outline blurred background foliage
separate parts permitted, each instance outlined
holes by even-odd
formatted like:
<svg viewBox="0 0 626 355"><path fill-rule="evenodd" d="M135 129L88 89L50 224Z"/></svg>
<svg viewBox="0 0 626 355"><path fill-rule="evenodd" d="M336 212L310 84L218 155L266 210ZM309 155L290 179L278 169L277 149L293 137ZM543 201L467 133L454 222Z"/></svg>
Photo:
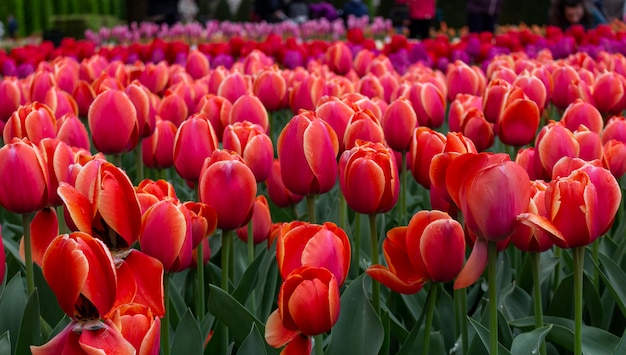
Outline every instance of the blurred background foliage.
<svg viewBox="0 0 626 355"><path fill-rule="evenodd" d="M86 28L96 30L103 26L109 26L136 21L150 20L150 8L169 2L177 3L177 0L1 0L0 5L0 19L6 27L7 17L12 14L18 21L18 36L41 35L48 31L59 32L66 36L81 38ZM517 24L521 23L542 25L546 23L548 9L550 5L550 0L530 0L524 1L504 0L499 20L499 24ZM199 8L198 21L204 21L211 19L245 21L249 20L253 6L253 0L242 0L237 9L232 9L226 0L196 0ZM440 18L453 28L459 28L465 25L466 13L466 0L439 0ZM381 0L373 13L382 16L387 16L394 0ZM346 0L329 0L335 7L341 8Z"/></svg>

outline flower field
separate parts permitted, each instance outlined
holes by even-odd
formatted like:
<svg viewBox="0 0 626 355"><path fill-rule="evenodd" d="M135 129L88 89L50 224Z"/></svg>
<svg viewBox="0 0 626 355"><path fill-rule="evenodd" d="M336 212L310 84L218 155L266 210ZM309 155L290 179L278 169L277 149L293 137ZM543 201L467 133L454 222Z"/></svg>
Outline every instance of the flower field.
<svg viewBox="0 0 626 355"><path fill-rule="evenodd" d="M624 214L626 159L626 28L617 23L592 30L517 27L491 34L441 33L420 42L393 33L383 18L366 23L313 22L297 27L212 22L160 27L149 23L86 33L86 40L65 39L58 48L47 42L0 51L0 234L0 354L618 354L626 352L626 218Z"/></svg>

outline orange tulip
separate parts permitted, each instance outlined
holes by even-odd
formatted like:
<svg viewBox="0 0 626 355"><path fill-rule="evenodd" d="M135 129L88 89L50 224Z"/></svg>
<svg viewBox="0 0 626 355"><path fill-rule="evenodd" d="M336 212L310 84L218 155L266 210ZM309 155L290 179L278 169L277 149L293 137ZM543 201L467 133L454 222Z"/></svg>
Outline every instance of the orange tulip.
<svg viewBox="0 0 626 355"><path fill-rule="evenodd" d="M231 230L241 226L248 222L251 217L252 209L256 195L257 189L255 177L250 169L237 154L223 150L216 150L205 162L202 168L198 185L198 194L200 201L214 208L217 214L217 227L224 230Z"/></svg>
<svg viewBox="0 0 626 355"><path fill-rule="evenodd" d="M3 138L5 143L10 142L12 138L27 138L35 144L39 144L40 141L45 138L55 138L57 133L57 125L56 118L53 112L47 105L37 102L28 105L19 107L11 116L6 123L3 130Z"/></svg>
<svg viewBox="0 0 626 355"><path fill-rule="evenodd" d="M410 101L405 98L400 98L389 105L382 118L381 123L387 144L395 151L405 152L410 149L411 141L415 130L418 126L418 120Z"/></svg>
<svg viewBox="0 0 626 355"><path fill-rule="evenodd" d="M574 170L567 176L562 176L551 181L545 193L546 214L526 213L519 217L523 223L550 233L555 244L562 248L574 248L588 245L608 231L612 224L621 201L621 190L618 183L609 170L586 163L581 167Z"/></svg>
<svg viewBox="0 0 626 355"><path fill-rule="evenodd" d="M327 222L321 225L308 223L300 221L283 224L278 235L276 257L280 274L285 281L299 266L322 268L329 270L336 280L338 285L342 285L346 278L350 265L351 251L350 244L346 232L333 223Z"/></svg>
<svg viewBox="0 0 626 355"><path fill-rule="evenodd" d="M26 214L34 212L44 207L48 201L48 170L45 164L45 159L39 148L25 140L20 140L16 138L0 148L0 171L4 172L0 176L0 205L9 211L20 214Z"/></svg>
<svg viewBox="0 0 626 355"><path fill-rule="evenodd" d="M150 309L141 304L134 303L132 304L127 304L117 308L112 318L114 324L121 334L134 348L137 354L151 354L155 355L159 353L160 349L160 318L152 313Z"/></svg>
<svg viewBox="0 0 626 355"><path fill-rule="evenodd" d="M335 184L337 176L337 156L339 146L337 136L329 124L319 118L311 111L302 111L301 113L293 117L280 133L277 144L278 157L281 165L281 174L284 185L293 193L301 195L311 195L324 193L330 191Z"/></svg>
<svg viewBox="0 0 626 355"><path fill-rule="evenodd" d="M356 212L364 214L382 213L391 210L397 201L399 193L399 180L398 171L392 150L381 143L368 142L357 140L354 147L341 155L339 163L339 184L348 206Z"/></svg>
<svg viewBox="0 0 626 355"><path fill-rule="evenodd" d="M137 111L133 103L125 92L118 90L108 90L99 94L89 108L88 119L89 126L95 148L105 154L118 154L132 150L137 145L139 132L138 128Z"/></svg>
<svg viewBox="0 0 626 355"><path fill-rule="evenodd" d="M285 186L282 179L280 163L278 159L273 159L271 174L265 182L268 196L273 203L282 208L295 205L302 200L305 196L295 194L289 191Z"/></svg>
<svg viewBox="0 0 626 355"><path fill-rule="evenodd" d="M218 140L215 132L206 115L200 113L190 117L182 123L177 132L174 142L173 156L175 169L180 176L186 180L193 182L199 181L201 171L205 158L209 157L218 147Z"/></svg>

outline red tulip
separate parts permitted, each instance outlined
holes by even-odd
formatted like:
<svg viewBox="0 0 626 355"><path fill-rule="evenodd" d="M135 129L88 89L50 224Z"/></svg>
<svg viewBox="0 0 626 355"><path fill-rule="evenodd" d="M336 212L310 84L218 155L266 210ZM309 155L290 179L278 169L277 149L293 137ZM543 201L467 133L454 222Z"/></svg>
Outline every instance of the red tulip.
<svg viewBox="0 0 626 355"><path fill-rule="evenodd" d="M436 85L430 82L414 82L404 94L410 101L415 111L419 125L429 127L434 129L440 127L445 119L446 103L445 97Z"/></svg>
<svg viewBox="0 0 626 355"><path fill-rule="evenodd" d="M208 94L201 98L198 104L198 112L207 116L218 138L222 138L224 127L229 124L230 111L232 107L232 103L227 99L212 94Z"/></svg>
<svg viewBox="0 0 626 355"><path fill-rule="evenodd" d="M335 184L337 175L337 156L339 146L337 136L329 124L315 116L313 111L302 111L301 113L293 117L280 133L277 144L277 150L280 163L283 183L292 193L303 195L321 194L330 191Z"/></svg>
<svg viewBox="0 0 626 355"><path fill-rule="evenodd" d="M56 81L52 72L45 70L37 70L33 75L31 83L30 92L30 96L32 103L37 101L42 102L45 100L46 93L52 88L57 87Z"/></svg>
<svg viewBox="0 0 626 355"><path fill-rule="evenodd" d="M48 187L48 198L47 205L58 206L63 203L57 193L57 189L60 182L69 182L70 176L70 168L74 163L74 154L71 148L66 144L57 139L46 138L41 141L39 145L39 149L43 158L43 163L48 172L46 172Z"/></svg>
<svg viewBox="0 0 626 355"><path fill-rule="evenodd" d="M539 155L542 165L550 177L552 174L552 170L557 161L563 157L578 157L580 153L580 145L576 140L573 133L570 130L559 124L552 122L543 127L537 138L535 145Z"/></svg>
<svg viewBox="0 0 626 355"><path fill-rule="evenodd" d="M299 221L283 224L278 236L276 258L281 275L284 281L295 270L301 266L308 267L323 268L329 270L335 278L338 284L342 285L346 278L350 266L351 248L346 232L331 222L326 222L322 225L308 223Z"/></svg>
<svg viewBox="0 0 626 355"><path fill-rule="evenodd" d="M17 78L11 77L4 77L0 82L0 100L3 104L0 107L0 121L6 122L11 116L19 107L21 102L22 96L21 92Z"/></svg>
<svg viewBox="0 0 626 355"><path fill-rule="evenodd" d="M376 143L357 140L354 147L341 155L339 165L339 180L341 191L345 198L347 203L355 212L365 214L382 213L391 210L397 201L399 193L399 182L398 171L392 150L381 143Z"/></svg>
<svg viewBox="0 0 626 355"><path fill-rule="evenodd" d="M138 130L140 138L144 138L150 136L154 131L156 123L156 116L151 103L151 92L137 81L134 81L126 87L125 91L133 103L137 112Z"/></svg>
<svg viewBox="0 0 626 355"><path fill-rule="evenodd" d="M547 90L546 86L539 77L533 75L527 71L523 71L514 81L513 86L521 88L527 98L532 101L538 106L540 113L543 113L544 108L549 104L549 94Z"/></svg>
<svg viewBox="0 0 626 355"><path fill-rule="evenodd" d="M584 126L580 126L579 129L574 132L574 137L578 143L580 147L580 152L578 157L586 161L601 160L603 156L603 146L599 134L591 131Z"/></svg>
<svg viewBox="0 0 626 355"><path fill-rule="evenodd" d="M44 256L42 266L43 274L48 284L56 296L61 309L74 320L98 320L109 312L114 303L116 295L116 271L113 259L107 247L101 241L81 232L74 233L57 236L50 244Z"/></svg>
<svg viewBox="0 0 626 355"><path fill-rule="evenodd" d="M166 94L160 104L158 112L159 115L162 119L170 121L176 125L177 127L181 125L181 123L187 119L188 115L188 109L183 97L175 93L168 90Z"/></svg>
<svg viewBox="0 0 626 355"><path fill-rule="evenodd" d="M260 125L263 128L264 132L269 132L269 119L267 111L260 100L255 95L245 94L238 98L232 105L229 116L229 123L232 124L239 122L248 121L252 123Z"/></svg>
<svg viewBox="0 0 626 355"><path fill-rule="evenodd" d="M431 183L430 178L430 169L432 160L435 155L443 152L446 141L446 136L438 132L426 127L418 127L412 136L410 153L412 159L411 166L411 172L415 180L421 185L430 190Z"/></svg>
<svg viewBox="0 0 626 355"><path fill-rule="evenodd" d="M344 75L349 72L352 67L353 57L352 52L345 42L341 41L336 41L328 47L325 53L325 61L329 68L336 73L340 75Z"/></svg>
<svg viewBox="0 0 626 355"><path fill-rule="evenodd" d="M482 97L473 95L465 94L458 94L456 98L452 101L449 108L448 119L449 131L454 132L460 132L462 123L466 112L473 108L480 110L483 106L483 101Z"/></svg>
<svg viewBox="0 0 626 355"><path fill-rule="evenodd" d="M608 140L603 146L605 164L614 176L618 179L622 177L626 172L626 143L615 140Z"/></svg>
<svg viewBox="0 0 626 355"><path fill-rule="evenodd" d="M487 121L480 110L472 108L466 112L461 125L461 131L465 137L469 138L474 144L477 150L480 152L485 150L492 146L494 142L494 133L493 124Z"/></svg>
<svg viewBox="0 0 626 355"><path fill-rule="evenodd" d="M159 94L164 91L169 79L169 72L168 67L166 62L162 61L156 64L150 63L146 64L144 69L141 73L138 79L144 85L152 92L156 94Z"/></svg>
<svg viewBox="0 0 626 355"><path fill-rule="evenodd" d="M353 66L355 70L360 77L365 75L367 73L370 66L375 57L374 53L368 50L361 50L357 52L355 58L354 56L354 61Z"/></svg>
<svg viewBox="0 0 626 355"><path fill-rule="evenodd" d="M133 103L125 92L118 90L108 90L99 94L89 108L88 121L94 145L98 150L105 154L118 154L132 150L138 142L138 128L137 111Z"/></svg>
<svg viewBox="0 0 626 355"><path fill-rule="evenodd" d="M339 152L343 152L344 150L343 138L349 121L357 108L356 105L350 105L342 100L334 96L323 96L319 101L314 114L328 123L336 133L339 140Z"/></svg>
<svg viewBox="0 0 626 355"><path fill-rule="evenodd" d="M526 252L542 252L551 248L553 244L552 240L546 232L537 228L532 228L524 224L520 224L511 236L511 242L519 249ZM544 216L547 215L545 200L545 194L548 184L542 181L531 181L531 187L532 195L528 209L528 213L533 213Z"/></svg>
<svg viewBox="0 0 626 355"><path fill-rule="evenodd" d="M293 88L289 95L289 105L293 113L296 114L302 109L307 110L315 110L318 101L324 94L323 90L324 88L324 79L316 74L309 74L300 81L294 83L289 87Z"/></svg>
<svg viewBox="0 0 626 355"><path fill-rule="evenodd" d="M267 193L271 201L279 207L283 208L294 205L301 201L305 196L294 194L287 189L284 184L282 179L280 163L278 159L274 159L272 165L272 171L266 182Z"/></svg>
<svg viewBox="0 0 626 355"><path fill-rule="evenodd" d="M610 229L621 201L621 190L616 180L607 169L587 164L571 172L568 176L562 176L551 181L545 193L546 215L526 213L519 217L523 223L546 231L551 234L554 243L560 248L574 248L588 245Z"/></svg>
<svg viewBox="0 0 626 355"><path fill-rule="evenodd" d="M475 66L470 66L461 61L458 60L449 65L446 75L446 79L448 90L448 101L453 101L456 97L457 94L462 93L480 96L484 91L486 83L486 79L482 70Z"/></svg>
<svg viewBox="0 0 626 355"><path fill-rule="evenodd" d="M229 101L229 102L233 103L240 97L248 93L251 87L250 77L242 75L240 72L234 71L229 74L223 79L219 85L217 95L223 97Z"/></svg>
<svg viewBox="0 0 626 355"><path fill-rule="evenodd" d="M192 255L192 230L191 219L189 213L185 207L170 200L163 200L156 203L146 210L142 217L142 226L139 241L142 252L159 260L163 265L164 269L170 272L180 271L190 266Z"/></svg>
<svg viewBox="0 0 626 355"><path fill-rule="evenodd" d="M384 132L379 120L370 110L355 111L355 112L350 119L346 128L343 139L344 147L347 151L351 149L356 145L357 140L385 143L385 139Z"/></svg>
<svg viewBox="0 0 626 355"><path fill-rule="evenodd" d="M89 322L73 321L59 333L47 343L41 346L31 346L30 349L33 355L60 355L87 354L95 352L106 354L132 355L137 352L131 343L126 340L118 330L114 323L109 318L103 322L99 321Z"/></svg>
<svg viewBox="0 0 626 355"><path fill-rule="evenodd" d="M534 101L524 98L518 98L511 101L507 100L499 118L498 127L498 134L501 141L505 144L518 147L526 145L530 143L534 140L539 124L540 118L540 109Z"/></svg>
<svg viewBox="0 0 626 355"><path fill-rule="evenodd" d="M112 318L116 327L124 338L132 344L137 354L156 355L160 353L160 328L161 326L159 317L153 314L150 309L141 304L134 303L132 304L127 304L117 308Z"/></svg>
<svg viewBox="0 0 626 355"><path fill-rule="evenodd" d="M57 124L55 116L52 110L47 105L37 102L25 106L21 106L18 110L14 112L6 123L3 130L3 138L5 143L10 142L12 138L27 138L35 144L39 144L40 141L45 138L55 138L57 133Z"/></svg>
<svg viewBox="0 0 626 355"><path fill-rule="evenodd" d="M193 79L198 79L208 74L209 72L210 66L208 58L201 52L197 50L191 50L188 55L185 66L185 70L190 74Z"/></svg>
<svg viewBox="0 0 626 355"><path fill-rule="evenodd" d="M224 230L231 230L246 224L251 217L253 205L257 190L256 181L251 170L238 155L222 150L216 150L205 162L202 168L198 185L198 194L201 202L213 207L217 214L217 227Z"/></svg>
<svg viewBox="0 0 626 355"><path fill-rule="evenodd" d="M503 109L508 96L511 91L511 86L508 82L501 80L491 80L486 88L482 108L486 119L490 122L496 124L498 123Z"/></svg>
<svg viewBox="0 0 626 355"><path fill-rule="evenodd" d="M258 97L268 111L276 111L282 108L287 94L287 86L285 78L280 73L276 67L271 67L260 72L254 80L252 90L255 96Z"/></svg>
<svg viewBox="0 0 626 355"><path fill-rule="evenodd" d="M602 133L602 142L605 143L611 140L615 140L626 143L626 119L622 116L616 116L609 119Z"/></svg>
<svg viewBox="0 0 626 355"><path fill-rule="evenodd" d="M621 113L626 106L626 81L623 76L614 72L608 72L598 74L593 85L593 97L595 106L600 112L612 115Z"/></svg>
<svg viewBox="0 0 626 355"><path fill-rule="evenodd" d="M58 127L57 138L70 146L87 150L90 150L90 142L87 130L82 121L74 114L67 114L60 117L57 121Z"/></svg>
<svg viewBox="0 0 626 355"><path fill-rule="evenodd" d="M175 139L177 132L177 128L173 122L161 119L157 119L155 130L152 135L142 140L142 162L146 167L158 169L167 169L174 165L173 152Z"/></svg>
<svg viewBox="0 0 626 355"><path fill-rule="evenodd" d="M136 192L128 176L121 170L113 164L97 159L87 163L76 175L74 186L64 183L60 183L58 192L65 206L68 225L74 229L87 233L101 240L110 248L114 250L128 248L136 241L141 229L141 211Z"/></svg>
<svg viewBox="0 0 626 355"><path fill-rule="evenodd" d="M249 223L252 223L252 237L255 245L263 242L268 239L271 231L272 223L268 202L265 196L261 195L256 197L254 204L252 217ZM249 236L248 233L248 225L240 227L236 230L237 235L242 241L247 242Z"/></svg>
<svg viewBox="0 0 626 355"><path fill-rule="evenodd" d="M87 117L88 115L89 108L94 100L96 95L95 91L92 87L87 81L80 80L72 93L72 96L75 100L77 104L78 109L78 113L80 117Z"/></svg>
<svg viewBox="0 0 626 355"><path fill-rule="evenodd" d="M203 203L198 202L188 201L183 204L189 213L190 214L192 230L192 245L194 252L198 245L209 236L214 233L217 227L217 215L214 208ZM205 251L210 257L210 249L206 247Z"/></svg>
<svg viewBox="0 0 626 355"><path fill-rule="evenodd" d="M14 139L0 149L0 169L3 173L0 176L0 205L9 211L20 214L26 214L34 212L44 207L48 201L48 180L47 171L44 158L42 153L35 145L19 139Z"/></svg>
<svg viewBox="0 0 626 355"><path fill-rule="evenodd" d="M167 181L162 179L155 181L148 179L144 179L139 184L136 189L137 196L141 207L141 216L145 213L147 209L157 202L164 200L174 200L175 204L179 202L174 186Z"/></svg>
<svg viewBox="0 0 626 355"><path fill-rule="evenodd" d="M601 133L604 125L604 121L601 114L595 106L580 99L577 99L569 105L565 110L561 118L560 122L572 132L577 130L581 124L590 130L599 134Z"/></svg>
<svg viewBox="0 0 626 355"><path fill-rule="evenodd" d="M371 99L376 98L384 99L384 88L381 83L379 79L371 73L369 73L364 76L360 78L358 82L356 91L361 94Z"/></svg>
<svg viewBox="0 0 626 355"><path fill-rule="evenodd" d="M389 105L382 118L381 123L387 144L394 150L404 152L410 149L412 139L415 130L418 126L418 120L410 101L405 98L400 98Z"/></svg>
<svg viewBox="0 0 626 355"><path fill-rule="evenodd" d="M183 178L192 182L196 182L199 180L201 171L205 158L210 156L218 147L218 140L215 132L206 115L202 114L197 114L190 117L182 123L175 136L173 153L174 165L178 174Z"/></svg>
<svg viewBox="0 0 626 355"><path fill-rule="evenodd" d="M550 176L545 169L541 163L538 151L534 147L530 147L519 150L515 158L515 162L524 168L527 172L531 181L538 180L549 180Z"/></svg>
<svg viewBox="0 0 626 355"><path fill-rule="evenodd" d="M372 117L376 118L379 122L383 116L382 107L373 100L361 94L356 93L346 94L340 98L349 105L356 105L355 112L360 110L363 111L369 111ZM382 100L378 100L379 103Z"/></svg>

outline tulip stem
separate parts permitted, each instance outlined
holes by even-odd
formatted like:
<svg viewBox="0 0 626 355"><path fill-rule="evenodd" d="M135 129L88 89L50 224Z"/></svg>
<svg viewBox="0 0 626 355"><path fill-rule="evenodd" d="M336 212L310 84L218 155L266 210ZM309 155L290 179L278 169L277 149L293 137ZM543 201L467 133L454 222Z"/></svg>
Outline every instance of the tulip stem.
<svg viewBox="0 0 626 355"><path fill-rule="evenodd" d="M361 222L361 214L357 213L355 215L354 242L355 245L354 250L354 255L356 275L360 273L360 262L361 240L360 236Z"/></svg>
<svg viewBox="0 0 626 355"><path fill-rule="evenodd" d="M530 255L531 259L531 263L533 284L534 308L535 318L535 328L539 328L543 326L542 296L541 295L541 285L539 277L540 265L540 253L536 252L531 252ZM547 351L545 341L541 340L539 354L543 355L547 354Z"/></svg>
<svg viewBox="0 0 626 355"><path fill-rule="evenodd" d="M33 263L32 254L31 235L30 224L33 218L32 214L28 213L29 214L22 214L22 221L24 236L25 267L26 270L27 286L28 295L31 295L34 290L34 278Z"/></svg>
<svg viewBox="0 0 626 355"><path fill-rule="evenodd" d="M203 249L203 245L202 240L196 248L197 252L196 256L197 278L197 306L196 308L198 321L204 317L205 311L205 300L204 277L204 264Z"/></svg>
<svg viewBox="0 0 626 355"><path fill-rule="evenodd" d="M222 254L221 258L222 266L221 274L222 272L221 287L225 292L229 293L229 278L230 254L232 235L232 230L222 230ZM229 343L229 330L226 324L222 323L222 347L223 353L226 353Z"/></svg>
<svg viewBox="0 0 626 355"><path fill-rule="evenodd" d="M69 229L65 220L64 212L64 208L63 205L60 205L56 207L56 212L58 221L59 229L59 234L64 234L69 233Z"/></svg>
<svg viewBox="0 0 626 355"><path fill-rule="evenodd" d="M555 256L557 260L556 263L554 271L554 278L553 282L555 286L560 284L560 270L561 269L560 264L562 256L562 249L557 247L555 247Z"/></svg>
<svg viewBox="0 0 626 355"><path fill-rule="evenodd" d="M468 341L468 333L466 317L467 315L467 293L466 288L462 288L454 291L454 296L456 304L455 310L457 311L457 332L459 332L461 337L461 354L465 354L467 349Z"/></svg>
<svg viewBox="0 0 626 355"><path fill-rule="evenodd" d="M122 155L118 153L119 154L115 154L111 155L111 159L113 164L117 167L120 168L122 168Z"/></svg>
<svg viewBox="0 0 626 355"><path fill-rule="evenodd" d="M378 241L378 233L376 225L376 214L372 213L367 216L369 216L370 237L371 251L371 259L372 265L379 264ZM372 286L373 306L376 312L376 313L380 315L380 285L377 281L373 280L372 282Z"/></svg>
<svg viewBox="0 0 626 355"><path fill-rule="evenodd" d="M253 232L253 219L251 218L247 226L247 237L248 265L251 265L253 263L255 256L255 248ZM250 294L251 310L253 314L256 312L256 301L255 290L253 289Z"/></svg>
<svg viewBox="0 0 626 355"><path fill-rule="evenodd" d="M406 175L407 175L407 152L402 152L401 166L400 175L400 194L399 199L400 199L399 203L401 222L402 226L406 223L407 207L406 201L407 179Z"/></svg>
<svg viewBox="0 0 626 355"><path fill-rule="evenodd" d="M598 237L592 244L592 260L594 261L595 265L599 265L599 244L600 240ZM592 281L596 289L600 288L599 287L599 283L600 277L599 270L596 266L594 269L593 277Z"/></svg>
<svg viewBox="0 0 626 355"><path fill-rule="evenodd" d="M323 333L314 336L315 348L315 354L318 355L323 355Z"/></svg>
<svg viewBox="0 0 626 355"><path fill-rule="evenodd" d="M424 332L424 337L422 353L425 354L429 354L430 338L432 323L436 301L438 292L440 287L440 283L432 282L429 290L427 307L426 320Z"/></svg>
<svg viewBox="0 0 626 355"><path fill-rule="evenodd" d="M161 347L163 350L164 355L170 355L170 343L169 339L170 331L170 309L169 294L170 296L169 287L170 275L167 273L165 273L163 279L164 293L165 313L162 325L162 335Z"/></svg>
<svg viewBox="0 0 626 355"><path fill-rule="evenodd" d="M346 201L344 196L340 191L339 193L339 225L344 231L347 230L347 210L346 212L347 206Z"/></svg>
<svg viewBox="0 0 626 355"><path fill-rule="evenodd" d="M584 255L585 247L578 247L573 249L574 283L574 308L575 331L574 354L578 355L582 354L582 324L583 302L583 277Z"/></svg>
<svg viewBox="0 0 626 355"><path fill-rule="evenodd" d="M306 196L308 213L309 222L312 223L316 223L315 202L316 195L308 195Z"/></svg>
<svg viewBox="0 0 626 355"><path fill-rule="evenodd" d="M136 177L138 182L141 182L144 178L144 169L142 157L142 145L141 140L136 146L134 150L135 155L136 173Z"/></svg>
<svg viewBox="0 0 626 355"><path fill-rule="evenodd" d="M488 241L488 281L489 303L489 338L490 354L498 354L498 325L497 302L497 281L496 276L497 250L497 246L496 242Z"/></svg>

